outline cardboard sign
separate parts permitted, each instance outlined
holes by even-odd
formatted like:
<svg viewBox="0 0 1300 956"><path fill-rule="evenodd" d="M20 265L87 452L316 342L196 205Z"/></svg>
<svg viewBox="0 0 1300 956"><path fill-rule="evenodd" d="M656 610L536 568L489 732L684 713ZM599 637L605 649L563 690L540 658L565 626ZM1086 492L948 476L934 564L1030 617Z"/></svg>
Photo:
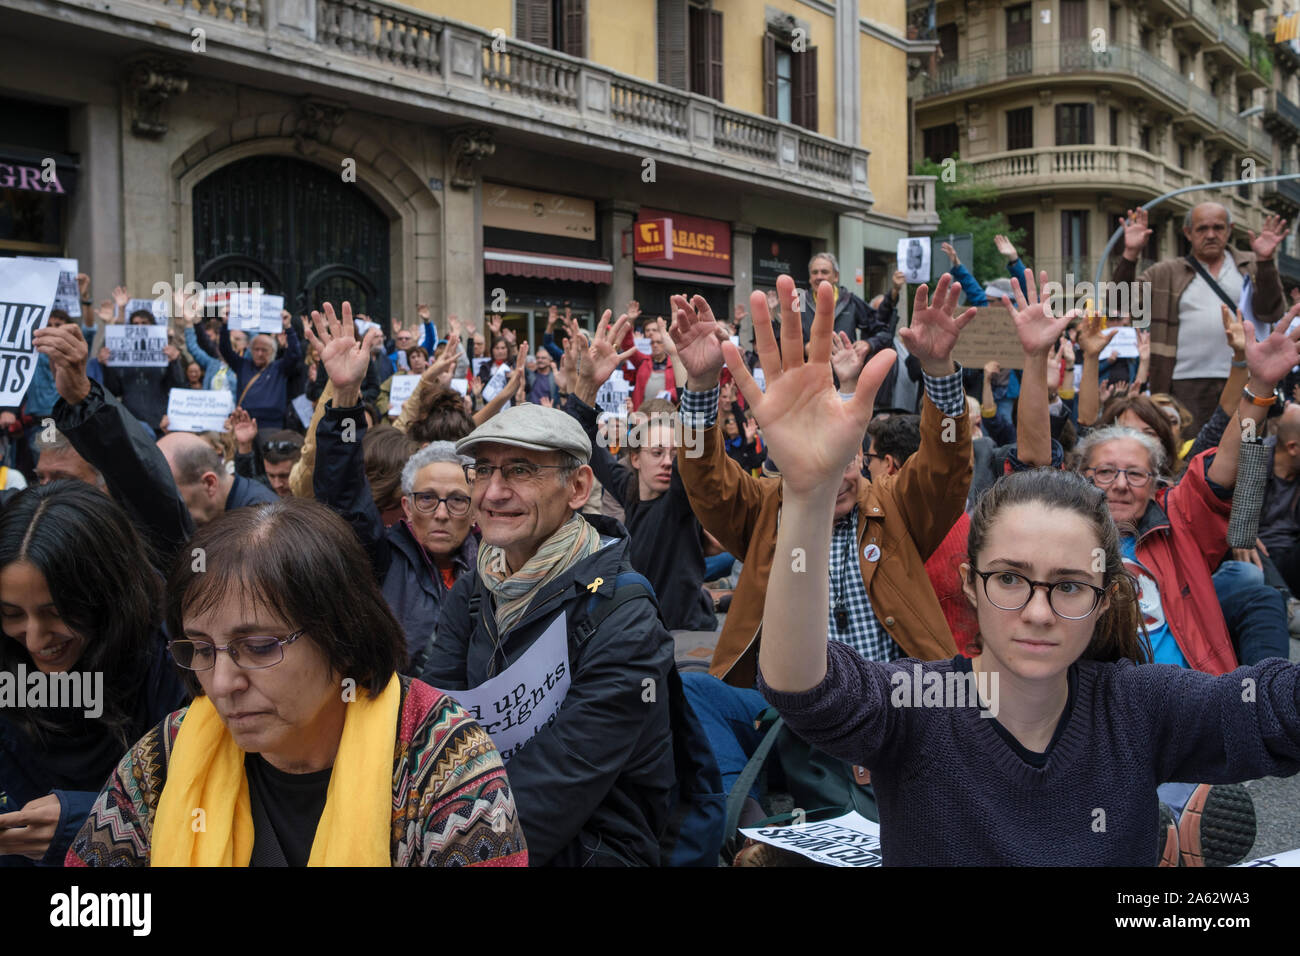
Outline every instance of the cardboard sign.
<svg viewBox="0 0 1300 956"><path fill-rule="evenodd" d="M314 407L312 401L304 394L296 397L292 400L291 404L294 410L304 427L310 427L311 421L314 414Z"/></svg>
<svg viewBox="0 0 1300 956"><path fill-rule="evenodd" d="M61 269L53 308L65 310L72 319L82 317L79 286L77 280L79 269L78 260L72 259L41 257L20 257L35 261L57 263Z"/></svg>
<svg viewBox="0 0 1300 956"><path fill-rule="evenodd" d="M113 367L166 367L169 363L164 350L168 343L168 330L166 325L110 325L105 328L106 336L105 344L110 351L108 366Z"/></svg>
<svg viewBox="0 0 1300 956"><path fill-rule="evenodd" d="M853 811L833 819L816 823L810 822L787 826L741 828L741 832L753 839L797 853L826 866L849 867L873 867L882 865L878 825Z"/></svg>
<svg viewBox="0 0 1300 956"><path fill-rule="evenodd" d="M284 300L283 296L254 291L233 292L229 297L229 311L228 322L230 330L241 330L251 333L262 333L279 334L283 332L283 324L281 316Z"/></svg>
<svg viewBox="0 0 1300 956"><path fill-rule="evenodd" d="M625 402L632 392L621 371L615 371L607 381L602 385L598 391L596 400L597 408L602 411L617 415L626 414Z"/></svg>
<svg viewBox="0 0 1300 956"><path fill-rule="evenodd" d="M1015 327L1014 321L1004 306L979 307L975 317L963 330L953 351L953 359L966 368L981 368L991 360L997 361L1004 370L1022 368L1024 355Z"/></svg>
<svg viewBox="0 0 1300 956"><path fill-rule="evenodd" d="M417 375L393 375L390 391L389 415L393 417L400 415L403 405L413 392L421 377Z"/></svg>
<svg viewBox="0 0 1300 956"><path fill-rule="evenodd" d="M174 388L170 390L167 414L169 430L193 432L210 431L223 432L226 420L233 410L233 397L228 389L190 389Z"/></svg>
<svg viewBox="0 0 1300 956"><path fill-rule="evenodd" d="M0 407L18 406L30 385L39 359L31 338L34 331L45 327L57 293L61 267L53 262L11 258L0 260Z"/></svg>
<svg viewBox="0 0 1300 956"><path fill-rule="evenodd" d="M168 321L170 304L163 298L153 299L133 298L128 300L122 319L126 323L132 313L138 311L150 312L158 323L164 324Z"/></svg>
<svg viewBox="0 0 1300 956"><path fill-rule="evenodd" d="M473 689L447 692L488 732L506 764L537 734L553 722L567 694L570 684L566 614L562 611L520 658L503 672Z"/></svg>

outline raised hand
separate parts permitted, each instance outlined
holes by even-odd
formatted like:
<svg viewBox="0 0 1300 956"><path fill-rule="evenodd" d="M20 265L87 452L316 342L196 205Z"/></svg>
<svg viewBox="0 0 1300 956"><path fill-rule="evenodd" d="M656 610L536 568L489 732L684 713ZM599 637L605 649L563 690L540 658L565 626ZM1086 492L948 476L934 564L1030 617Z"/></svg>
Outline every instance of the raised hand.
<svg viewBox="0 0 1300 956"><path fill-rule="evenodd" d="M1251 376L1250 384L1272 390L1282 381L1294 366L1300 363L1300 325L1288 332L1279 323L1269 337L1257 343L1254 323L1246 319L1244 323L1246 335L1246 359ZM1250 391L1260 394L1256 387L1252 387Z"/></svg>
<svg viewBox="0 0 1300 956"><path fill-rule="evenodd" d="M1049 355L1070 323L1079 314L1076 309L1059 319L1050 315L1049 300L1045 299L1040 302L1038 291L1032 273L1026 271L1025 278L1027 289L1022 293L1019 282L1016 278L1011 279L1016 306L1012 306L1011 299L1003 294L1002 301L1013 319L1022 348L1027 356ZM1039 282L1045 287L1048 281L1048 274L1043 270L1039 275Z"/></svg>
<svg viewBox="0 0 1300 956"><path fill-rule="evenodd" d="M91 280L90 276L85 273L78 273L76 277L78 286L79 295L82 300L88 299L90 294Z"/></svg>
<svg viewBox="0 0 1300 956"><path fill-rule="evenodd" d="M906 284L906 274L901 270L896 269L893 274L892 279L892 285L893 291L896 297L900 295Z"/></svg>
<svg viewBox="0 0 1300 956"><path fill-rule="evenodd" d="M1152 232L1148 225L1148 212L1143 208L1127 210L1126 215L1120 218L1119 222L1124 231L1124 243L1125 253L1140 253L1145 247ZM1136 255L1130 256L1126 258L1137 259Z"/></svg>
<svg viewBox="0 0 1300 956"><path fill-rule="evenodd" d="M794 280L785 274L776 281L782 312L782 349L778 351L765 296L751 299L757 349L766 380L766 392L759 390L737 347L728 341L722 345L725 361L761 428L769 452L780 468L787 494L806 495L817 493L832 494L841 482L845 468L860 449L876 393L896 359L893 350L885 350L874 357L860 375L852 400L842 401L833 382L830 363L834 305L834 292L826 282L819 286L815 299L816 310L809 343L809 361L804 363L801 322L793 310Z"/></svg>
<svg viewBox="0 0 1300 956"><path fill-rule="evenodd" d="M1221 305L1221 317L1228 346L1237 355L1244 353L1246 346L1246 333L1241 314L1239 310L1234 313L1226 305ZM1290 323L1285 317L1282 322L1278 323L1279 328L1288 328ZM1141 342L1141 332L1139 332L1139 342Z"/></svg>
<svg viewBox="0 0 1300 956"><path fill-rule="evenodd" d="M529 349L529 345L526 341L519 344L516 354L516 364L508 378L503 390L507 394L520 391L524 388L524 384L526 380L526 362Z"/></svg>
<svg viewBox="0 0 1300 956"><path fill-rule="evenodd" d="M95 315L98 320L105 324L114 324L113 303L108 300L102 300L97 307Z"/></svg>
<svg viewBox="0 0 1300 956"><path fill-rule="evenodd" d="M941 249L950 260L950 268L955 268L961 264L958 254L953 246L947 242L941 243Z"/></svg>
<svg viewBox="0 0 1300 956"><path fill-rule="evenodd" d="M1272 258L1277 247L1290 231L1286 226L1286 220L1275 214L1270 214L1266 219L1259 235L1248 229L1247 233L1251 247L1256 256L1257 260L1267 260Z"/></svg>
<svg viewBox="0 0 1300 956"><path fill-rule="evenodd" d="M489 316L488 323L489 331L494 335L501 335L501 330L502 316L499 314L493 314Z"/></svg>
<svg viewBox="0 0 1300 956"><path fill-rule="evenodd" d="M856 381L865 363L865 354L856 348L846 332L832 332L830 361L833 370L840 384L840 391L846 394L851 393L856 386Z"/></svg>
<svg viewBox="0 0 1300 956"><path fill-rule="evenodd" d="M756 440L759 430L759 426L757 421L751 417L746 417L743 423L743 430L744 440L746 445L752 445Z"/></svg>
<svg viewBox="0 0 1300 956"><path fill-rule="evenodd" d="M315 310L311 313L312 325L303 327L309 341L315 348L334 386L338 407L351 406L359 397L360 385L364 378L370 362L370 348L382 340L380 329L373 327L367 329L363 341L357 342L355 325L350 302L342 303L342 319L337 318L332 303L323 304L324 314Z"/></svg>
<svg viewBox="0 0 1300 956"><path fill-rule="evenodd" d="M724 362L718 334L719 325L703 296L696 295L688 302L684 296L675 295L669 298L675 315L669 332L679 357L687 371L690 389L702 391L714 387ZM751 296L751 310L757 309L756 302L760 297L766 310L766 297L754 292Z"/></svg>
<svg viewBox="0 0 1300 956"><path fill-rule="evenodd" d="M1013 243L1004 235L999 234L994 236L994 241L998 252L1002 255L1010 262L1018 258L1018 253Z"/></svg>
<svg viewBox="0 0 1300 956"><path fill-rule="evenodd" d="M402 324L400 319L396 317L390 317L390 322L391 334L395 337L402 329Z"/></svg>
<svg viewBox="0 0 1300 956"><path fill-rule="evenodd" d="M933 302L929 301L927 284L920 285L915 293L910 327L899 330L899 336L910 353L918 358L924 371L933 377L941 377L955 371L951 355L961 331L975 317L976 309L971 306L959 315L955 315L960 289L949 273L944 273L937 282Z"/></svg>
<svg viewBox="0 0 1300 956"><path fill-rule="evenodd" d="M77 323L69 323L58 327L47 327L33 331L33 342L38 352L48 356L54 375L56 389L61 397L70 405L77 405L91 393L90 381L86 375L88 346Z"/></svg>
<svg viewBox="0 0 1300 956"><path fill-rule="evenodd" d="M116 306L119 311L124 310L130 299L130 294L127 288L123 286L116 286L113 291L113 299Z"/></svg>
<svg viewBox="0 0 1300 956"><path fill-rule="evenodd" d="M229 418L229 427L241 452L250 452L258 431L258 425L245 408L237 407Z"/></svg>
<svg viewBox="0 0 1300 956"><path fill-rule="evenodd" d="M417 304L417 316L422 324L431 320L431 314L430 307L426 304Z"/></svg>
<svg viewBox="0 0 1300 956"><path fill-rule="evenodd" d="M578 379L579 387L584 393L591 391L591 399L595 397L593 389L598 389L621 365L636 353L635 347L621 352L617 348L624 339L631 324L631 318L624 314L610 327L611 311L607 309L602 316L590 345L581 357ZM588 404L592 403L580 394L580 398Z"/></svg>
<svg viewBox="0 0 1300 956"><path fill-rule="evenodd" d="M1084 316L1078 326L1078 343L1083 352L1085 358L1098 358L1108 345L1110 340L1102 326L1102 317L1098 314L1093 313Z"/></svg>

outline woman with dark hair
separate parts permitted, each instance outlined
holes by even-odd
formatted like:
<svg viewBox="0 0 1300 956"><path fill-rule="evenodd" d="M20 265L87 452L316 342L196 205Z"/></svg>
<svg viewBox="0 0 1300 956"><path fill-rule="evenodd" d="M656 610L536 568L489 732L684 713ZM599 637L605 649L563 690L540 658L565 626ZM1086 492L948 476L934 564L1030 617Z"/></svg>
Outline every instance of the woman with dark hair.
<svg viewBox="0 0 1300 956"><path fill-rule="evenodd" d="M131 743L189 697L166 656L162 622L162 584L144 544L123 509L105 494L82 482L62 480L25 490L0 513L0 698L0 865L22 865L29 860L59 866L101 787ZM32 699L35 686L48 689L39 701Z"/></svg>
<svg viewBox="0 0 1300 956"><path fill-rule="evenodd" d="M121 759L68 853L67 865L332 866L526 865L527 853L500 755L481 726L442 692L396 673L406 659L404 636L376 584L364 551L345 522L323 504L303 499L288 499L231 512L200 528L166 583L170 651L197 693L194 702L151 730Z"/></svg>
<svg viewBox="0 0 1300 956"><path fill-rule="evenodd" d="M420 448L412 439L389 424L382 422L367 431L362 441L365 474L375 503L385 527L389 527L403 519L401 482L403 469L407 461Z"/></svg>
<svg viewBox="0 0 1300 956"><path fill-rule="evenodd" d="M1002 477L981 501L973 514L962 587L979 620L978 653L972 660L874 662L827 638L828 572L832 514L844 467L857 452L879 386L894 359L888 350L873 358L861 375L853 400L841 401L830 372L831 295L819 296L807 361L788 342L780 368L766 315L754 315L758 347L765 360L766 393L760 391L729 342L722 349L780 467L784 489L776 554L799 552L805 561L773 563L763 619L759 688L800 738L842 760L868 769L879 806L883 862L889 865L1154 865L1161 822L1156 786L1166 781L1201 780L1225 783L1300 772L1300 666L1276 659L1220 676L1149 663L1132 582L1125 572L1118 532L1102 492L1074 474L1041 469ZM1217 847L1198 822L1213 798L1202 784L1176 828L1185 861L1213 860ZM929 334L956 339L956 324Z"/></svg>
<svg viewBox="0 0 1300 956"><path fill-rule="evenodd" d="M1182 471L1187 465L1180 458L1181 447L1170 421L1157 404L1147 395L1123 394L1111 398L1105 405L1097 424L1098 428L1115 424L1133 429L1149 436L1159 442L1165 452L1163 472L1165 477L1170 477Z"/></svg>

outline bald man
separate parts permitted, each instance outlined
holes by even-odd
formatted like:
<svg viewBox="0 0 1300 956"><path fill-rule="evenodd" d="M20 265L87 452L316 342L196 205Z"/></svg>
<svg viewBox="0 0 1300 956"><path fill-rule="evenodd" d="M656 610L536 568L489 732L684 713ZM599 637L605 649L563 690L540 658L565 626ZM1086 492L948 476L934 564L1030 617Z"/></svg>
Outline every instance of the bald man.
<svg viewBox="0 0 1300 956"><path fill-rule="evenodd" d="M220 456L208 442L193 433L174 432L164 436L156 443L167 461L176 485L196 526L206 524L227 511L242 507L278 501L278 496L266 486L238 475L228 473Z"/></svg>
<svg viewBox="0 0 1300 956"><path fill-rule="evenodd" d="M1131 210L1120 220L1124 230L1124 250L1114 269L1114 283L1139 282L1140 301L1130 299L1134 325L1141 329L1148 320L1151 336L1150 391L1171 393L1191 410L1194 420L1192 431L1198 431L1213 413L1234 358L1224 341L1220 308L1225 299L1235 309L1248 279L1251 290L1250 304L1257 323L1276 323L1285 306L1282 285L1273 256L1288 232L1285 220L1270 214L1258 234L1247 229L1251 252L1231 248L1233 222L1228 208L1216 202L1203 202L1188 210L1182 230L1192 249L1187 257L1162 260L1136 276L1137 264L1151 234L1146 209ZM1066 282L1066 276L1052 276L1057 281Z"/></svg>

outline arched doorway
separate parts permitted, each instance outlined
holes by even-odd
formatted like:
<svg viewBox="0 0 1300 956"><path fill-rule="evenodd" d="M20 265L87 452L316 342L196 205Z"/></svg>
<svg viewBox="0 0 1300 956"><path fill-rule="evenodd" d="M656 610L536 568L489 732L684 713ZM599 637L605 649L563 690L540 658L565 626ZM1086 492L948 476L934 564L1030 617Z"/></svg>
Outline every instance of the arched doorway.
<svg viewBox="0 0 1300 956"><path fill-rule="evenodd" d="M355 313L365 313L387 329L390 306L389 218L353 183L344 183L338 173L290 156L259 156L236 161L210 174L193 188L194 269L198 282L258 282L269 293L285 295L286 307L298 315L329 301L338 306L344 299L351 302Z"/></svg>

